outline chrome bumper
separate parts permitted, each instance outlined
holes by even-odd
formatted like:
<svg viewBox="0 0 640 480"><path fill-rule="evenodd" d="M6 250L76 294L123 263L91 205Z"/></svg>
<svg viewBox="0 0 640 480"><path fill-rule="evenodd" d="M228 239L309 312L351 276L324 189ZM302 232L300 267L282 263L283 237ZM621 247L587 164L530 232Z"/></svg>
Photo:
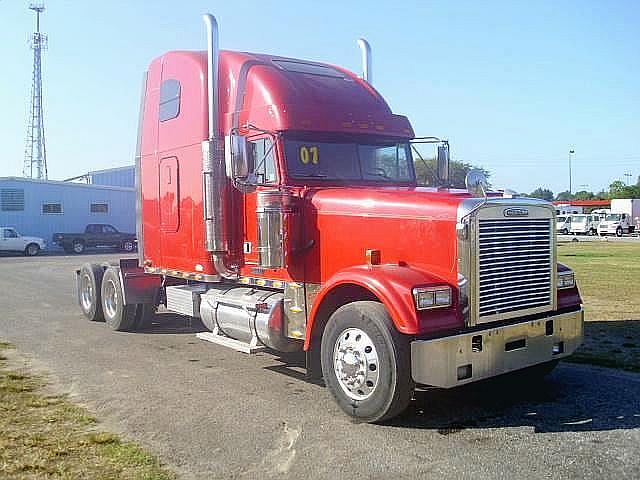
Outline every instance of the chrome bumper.
<svg viewBox="0 0 640 480"><path fill-rule="evenodd" d="M468 383L565 357L573 353L582 342L584 314L582 308L579 311L547 317L532 321L500 327L487 329L454 336L430 340L419 340L411 342L411 368L414 381L421 384L447 388Z"/></svg>

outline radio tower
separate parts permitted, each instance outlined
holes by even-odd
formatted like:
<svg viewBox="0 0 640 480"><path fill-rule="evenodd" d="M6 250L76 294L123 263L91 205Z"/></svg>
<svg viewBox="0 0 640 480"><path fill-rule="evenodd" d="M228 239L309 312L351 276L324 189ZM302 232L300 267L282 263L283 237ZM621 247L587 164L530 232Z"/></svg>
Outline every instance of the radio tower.
<svg viewBox="0 0 640 480"><path fill-rule="evenodd" d="M47 47L47 35L40 32L40 15L45 9L43 2L30 3L29 8L36 12L36 29L31 38L31 47L34 52L32 85L30 109L28 120L23 176L38 179L48 179L46 156L44 122L42 100L42 72L41 67L42 53Z"/></svg>

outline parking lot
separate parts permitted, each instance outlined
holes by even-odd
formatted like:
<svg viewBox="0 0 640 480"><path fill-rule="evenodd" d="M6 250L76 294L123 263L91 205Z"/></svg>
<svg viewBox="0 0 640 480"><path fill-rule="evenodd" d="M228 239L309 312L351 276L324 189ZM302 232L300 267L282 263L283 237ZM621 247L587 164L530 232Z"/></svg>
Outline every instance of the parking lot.
<svg viewBox="0 0 640 480"><path fill-rule="evenodd" d="M94 411L105 426L149 448L184 478L303 478L417 478L638 478L640 474L640 374L584 365L561 364L543 384L517 386L496 380L449 391L418 392L407 413L387 425L354 424L340 412L323 385L306 382L302 374L303 357L261 353L250 356L197 340L194 334L203 328L198 322L163 312L152 326L140 333L113 333L104 324L86 322L75 303L73 270L83 261L115 260L117 255L35 257L3 256L0 260L0 339L14 343L20 353L26 355L35 369L48 371L56 388L70 393L74 399Z"/></svg>

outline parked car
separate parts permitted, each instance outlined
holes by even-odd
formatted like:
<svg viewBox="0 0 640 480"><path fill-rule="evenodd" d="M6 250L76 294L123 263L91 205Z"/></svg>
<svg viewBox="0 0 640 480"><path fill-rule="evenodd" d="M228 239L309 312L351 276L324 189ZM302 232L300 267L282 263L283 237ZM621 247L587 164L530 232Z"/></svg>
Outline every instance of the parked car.
<svg viewBox="0 0 640 480"><path fill-rule="evenodd" d="M85 229L85 233L54 233L53 238L53 242L61 247L68 253L74 253L78 254L82 253L89 248L104 248L106 247L120 249L130 253L137 248L136 234L119 232L116 228L108 224L88 224Z"/></svg>
<svg viewBox="0 0 640 480"><path fill-rule="evenodd" d="M571 228L571 215L562 215L556 217L556 232L563 234L568 234Z"/></svg>
<svg viewBox="0 0 640 480"><path fill-rule="evenodd" d="M5 251L22 252L27 256L34 256L46 248L46 241L43 239L38 237L24 236L20 235L13 227L0 227L0 251Z"/></svg>
<svg viewBox="0 0 640 480"><path fill-rule="evenodd" d="M600 220L599 216L595 215L579 214L571 215L570 232L575 235L581 234L588 235L597 235L598 231L597 231Z"/></svg>

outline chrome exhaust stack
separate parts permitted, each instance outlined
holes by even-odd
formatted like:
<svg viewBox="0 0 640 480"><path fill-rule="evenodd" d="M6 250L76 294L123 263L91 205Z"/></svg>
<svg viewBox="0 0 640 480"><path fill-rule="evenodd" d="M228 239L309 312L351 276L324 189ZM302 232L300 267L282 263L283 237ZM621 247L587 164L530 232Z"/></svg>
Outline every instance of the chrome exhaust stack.
<svg viewBox="0 0 640 480"><path fill-rule="evenodd" d="M366 39L360 38L357 43L361 51L362 61L362 77L367 83L372 84L372 66L371 49L370 45Z"/></svg>
<svg viewBox="0 0 640 480"><path fill-rule="evenodd" d="M224 140L219 136L217 115L219 100L218 102L219 56L218 25L214 16L206 13L203 17L207 32L207 82L208 104L208 139L202 143L203 165L203 194L206 250L211 252L213 264L217 274L224 278L238 278L238 269L227 266L226 261L229 243L228 238L226 212L224 201L224 191L229 187L226 175L224 149Z"/></svg>

